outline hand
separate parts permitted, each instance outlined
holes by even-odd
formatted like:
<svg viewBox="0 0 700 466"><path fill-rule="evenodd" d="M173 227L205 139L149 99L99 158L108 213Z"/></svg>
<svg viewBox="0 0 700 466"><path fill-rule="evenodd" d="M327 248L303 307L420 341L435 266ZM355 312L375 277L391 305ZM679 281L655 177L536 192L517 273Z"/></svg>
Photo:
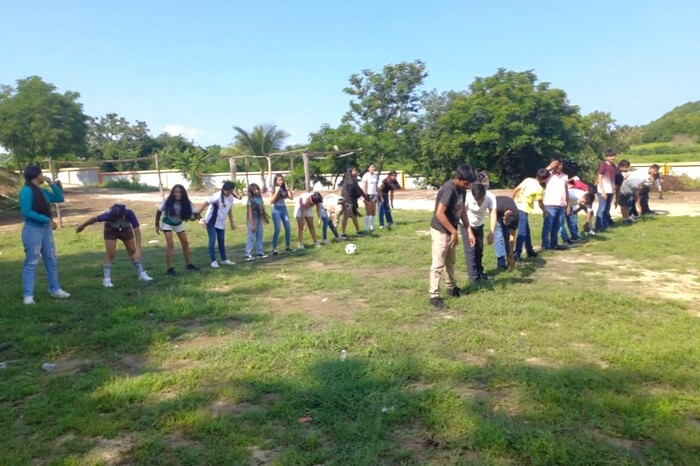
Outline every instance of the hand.
<svg viewBox="0 0 700 466"><path fill-rule="evenodd" d="M155 229L157 234L159 235L161 230L160 230L159 226L156 225Z"/></svg>
<svg viewBox="0 0 700 466"><path fill-rule="evenodd" d="M492 245L494 241L494 233L492 232L490 232L487 237L487 243L488 245Z"/></svg>
<svg viewBox="0 0 700 466"><path fill-rule="evenodd" d="M62 189L62 182L59 180L57 180L53 183L56 185L60 188Z"/></svg>
<svg viewBox="0 0 700 466"><path fill-rule="evenodd" d="M572 206L567 206L566 211L566 215L571 215L572 208L570 207Z"/></svg>
<svg viewBox="0 0 700 466"><path fill-rule="evenodd" d="M84 226L82 225L78 225L80 226L76 227L76 233L80 233L84 230Z"/></svg>
<svg viewBox="0 0 700 466"><path fill-rule="evenodd" d="M450 234L450 238L449 245L451 248L456 247L458 243L458 235L457 231L455 231Z"/></svg>
<svg viewBox="0 0 700 466"><path fill-rule="evenodd" d="M230 224L231 230L235 230L235 226L233 222L231 223Z"/></svg>
<svg viewBox="0 0 700 466"><path fill-rule="evenodd" d="M53 220L51 220L51 226L52 230L56 230L58 228L58 224Z"/></svg>
<svg viewBox="0 0 700 466"><path fill-rule="evenodd" d="M251 226L251 233L254 234L256 233L256 228L253 226Z"/></svg>
<svg viewBox="0 0 700 466"><path fill-rule="evenodd" d="M603 193L602 191L601 196L603 200L607 200L607 195L604 191Z"/></svg>
<svg viewBox="0 0 700 466"><path fill-rule="evenodd" d="M515 267L515 260L513 256L508 256L507 260L508 266L512 268Z"/></svg>
<svg viewBox="0 0 700 466"><path fill-rule="evenodd" d="M468 233L470 247L475 247L476 243L476 238L474 234L473 234L471 230L469 230L469 235Z"/></svg>

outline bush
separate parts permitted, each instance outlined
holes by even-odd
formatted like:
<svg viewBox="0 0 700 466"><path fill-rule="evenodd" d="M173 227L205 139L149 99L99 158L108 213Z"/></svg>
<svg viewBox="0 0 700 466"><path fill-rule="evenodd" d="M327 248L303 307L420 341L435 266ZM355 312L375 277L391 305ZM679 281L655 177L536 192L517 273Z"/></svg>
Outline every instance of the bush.
<svg viewBox="0 0 700 466"><path fill-rule="evenodd" d="M110 180L106 182L101 185L102 188L113 188L124 189L142 192L154 192L159 190L159 188L134 181L131 181L123 179L117 180Z"/></svg>

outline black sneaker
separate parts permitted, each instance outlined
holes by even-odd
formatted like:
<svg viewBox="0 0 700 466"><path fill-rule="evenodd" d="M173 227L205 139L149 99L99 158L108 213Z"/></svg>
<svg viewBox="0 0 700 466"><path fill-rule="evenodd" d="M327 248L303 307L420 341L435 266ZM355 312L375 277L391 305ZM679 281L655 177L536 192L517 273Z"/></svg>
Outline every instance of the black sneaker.
<svg viewBox="0 0 700 466"><path fill-rule="evenodd" d="M358 231L355 233L359 236L364 236L366 233L363 231Z"/></svg>
<svg viewBox="0 0 700 466"><path fill-rule="evenodd" d="M565 251L569 249L570 248L564 245L557 245L552 249L559 251Z"/></svg>
<svg viewBox="0 0 700 466"><path fill-rule="evenodd" d="M292 252L293 250L292 251L291 247L286 247L285 250L285 252Z"/></svg>
<svg viewBox="0 0 700 466"><path fill-rule="evenodd" d="M443 298L437 297L433 297L435 298L430 298L430 303L434 308L439 309L445 309L448 307L447 306L442 299Z"/></svg>
<svg viewBox="0 0 700 466"><path fill-rule="evenodd" d="M195 265L190 263L186 265L186 269L196 271L201 269Z"/></svg>
<svg viewBox="0 0 700 466"><path fill-rule="evenodd" d="M348 240L348 236L345 234L343 234L339 236L339 239L342 240Z"/></svg>
<svg viewBox="0 0 700 466"><path fill-rule="evenodd" d="M449 288L447 289L447 293L449 296L456 297L460 297L462 292L462 290L457 287L453 287L455 288Z"/></svg>
<svg viewBox="0 0 700 466"><path fill-rule="evenodd" d="M167 275L172 276L176 276L177 274L174 268L168 268L166 272Z"/></svg>
<svg viewBox="0 0 700 466"><path fill-rule="evenodd" d="M538 253L534 251L530 252L528 252L527 255L528 258L534 258L538 257Z"/></svg>
<svg viewBox="0 0 700 466"><path fill-rule="evenodd" d="M477 280L483 282L489 281L492 280L492 277L483 273L479 274L479 275Z"/></svg>

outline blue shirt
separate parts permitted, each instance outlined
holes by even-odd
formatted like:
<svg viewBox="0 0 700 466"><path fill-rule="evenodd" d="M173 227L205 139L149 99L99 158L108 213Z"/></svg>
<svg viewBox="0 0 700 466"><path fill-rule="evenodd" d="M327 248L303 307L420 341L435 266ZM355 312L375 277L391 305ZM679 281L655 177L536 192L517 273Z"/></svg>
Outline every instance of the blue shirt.
<svg viewBox="0 0 700 466"><path fill-rule="evenodd" d="M118 229L125 229L130 226L135 229L139 227L139 223L133 211L129 209L125 209L125 218L121 221L118 220L114 221L110 220L109 210L104 213L97 216L96 218L97 222L105 222L105 228Z"/></svg>
<svg viewBox="0 0 700 466"><path fill-rule="evenodd" d="M51 222L51 218L45 215L39 213L33 210L34 194L32 189L25 185L20 191L19 196L21 213L26 222L41 225L45 225ZM40 188L43 195L49 205L52 203L61 203L65 201L60 187L56 184L50 185L51 190L44 189Z"/></svg>

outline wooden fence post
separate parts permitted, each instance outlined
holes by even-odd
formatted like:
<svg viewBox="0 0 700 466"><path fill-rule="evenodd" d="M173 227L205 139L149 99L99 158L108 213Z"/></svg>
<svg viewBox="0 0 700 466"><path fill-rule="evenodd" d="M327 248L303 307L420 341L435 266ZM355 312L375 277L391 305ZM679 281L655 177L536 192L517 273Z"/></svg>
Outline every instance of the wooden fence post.
<svg viewBox="0 0 700 466"><path fill-rule="evenodd" d="M164 188L162 183L160 166L159 163L159 157L157 151L154 155L155 164L157 173L158 181L158 185L159 189L162 199L164 199Z"/></svg>
<svg viewBox="0 0 700 466"><path fill-rule="evenodd" d="M310 173L309 158L308 154L305 150L302 154L303 163L304 171L305 184L304 184L306 193L307 192L311 190L310 186L311 180Z"/></svg>

